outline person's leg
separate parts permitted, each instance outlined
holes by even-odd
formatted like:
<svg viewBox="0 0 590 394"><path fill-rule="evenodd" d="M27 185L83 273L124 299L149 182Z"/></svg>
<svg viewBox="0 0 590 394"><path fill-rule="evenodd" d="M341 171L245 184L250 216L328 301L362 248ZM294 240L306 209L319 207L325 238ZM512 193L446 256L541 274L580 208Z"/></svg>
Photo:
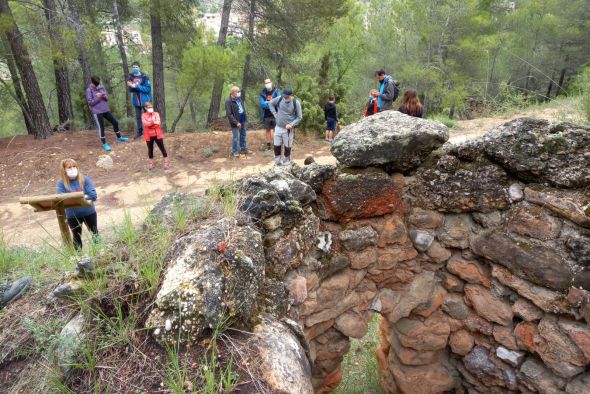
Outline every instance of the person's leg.
<svg viewBox="0 0 590 394"><path fill-rule="evenodd" d="M237 156L238 154L238 141L239 129L236 127L232 127L232 152L234 156Z"/></svg>
<svg viewBox="0 0 590 394"><path fill-rule="evenodd" d="M151 137L150 140L146 141L146 142L148 149L148 169L150 170L154 168L153 157L153 153L154 143L156 139L156 137Z"/></svg>
<svg viewBox="0 0 590 394"><path fill-rule="evenodd" d="M104 118L110 122L113 126L114 131L119 141L123 140L127 140L122 137L120 132L119 125L119 124L116 118L109 112L108 112L104 114Z"/></svg>
<svg viewBox="0 0 590 394"><path fill-rule="evenodd" d="M100 140L102 144L106 144L105 132L104 119L104 114L96 114L92 113L93 117L96 124L98 128L99 136Z"/></svg>
<svg viewBox="0 0 590 394"><path fill-rule="evenodd" d="M240 129L240 142L239 140L240 146L240 151L244 153L247 153L247 143L246 126L244 123Z"/></svg>
<svg viewBox="0 0 590 394"><path fill-rule="evenodd" d="M88 229L92 234L93 239L96 243L97 238L98 240L98 235L97 216L96 212L92 214L84 217L83 221L86 225Z"/></svg>
<svg viewBox="0 0 590 394"><path fill-rule="evenodd" d="M273 139L271 131L272 130L271 128L267 128L266 131L266 149L269 150L270 150L271 144L273 140Z"/></svg>
<svg viewBox="0 0 590 394"><path fill-rule="evenodd" d="M164 145L164 141L161 137L161 139L156 139L155 142L157 145L164 158L167 158L168 156L167 152Z"/></svg>
<svg viewBox="0 0 590 394"><path fill-rule="evenodd" d="M135 107L136 114L136 118L137 128L135 139L140 138L143 134L143 127L141 118L142 114L142 108L140 107Z"/></svg>
<svg viewBox="0 0 590 394"><path fill-rule="evenodd" d="M73 243L74 247L76 250L80 250L82 247L81 232L82 234L82 222L77 218L68 218L67 221L70 228L72 232Z"/></svg>
<svg viewBox="0 0 590 394"><path fill-rule="evenodd" d="M291 161L291 149L293 144L294 138L294 130L292 129L291 131L286 134L284 138L285 140L284 157L285 155L284 162L285 165L290 163Z"/></svg>
<svg viewBox="0 0 590 394"><path fill-rule="evenodd" d="M282 137L283 129L277 126L275 129L273 140L274 145L274 149L275 165L278 165L277 166L281 164L281 157Z"/></svg>

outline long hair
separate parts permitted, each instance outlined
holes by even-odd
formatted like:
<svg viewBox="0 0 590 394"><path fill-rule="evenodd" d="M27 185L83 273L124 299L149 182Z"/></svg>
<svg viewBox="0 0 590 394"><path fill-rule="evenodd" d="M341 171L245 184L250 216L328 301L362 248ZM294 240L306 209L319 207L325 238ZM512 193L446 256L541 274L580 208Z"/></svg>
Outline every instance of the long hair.
<svg viewBox="0 0 590 394"><path fill-rule="evenodd" d="M418 98L416 90L412 89L408 89L404 94L403 101L401 106L406 114L413 116L418 117L423 115L423 106Z"/></svg>
<svg viewBox="0 0 590 394"><path fill-rule="evenodd" d="M66 172L65 168L68 163L78 168L75 159L68 158L61 161L60 168L60 175L64 184L67 189L71 190L71 181L69 177ZM78 171L77 179L79 183L82 190L84 189L84 178L79 169Z"/></svg>

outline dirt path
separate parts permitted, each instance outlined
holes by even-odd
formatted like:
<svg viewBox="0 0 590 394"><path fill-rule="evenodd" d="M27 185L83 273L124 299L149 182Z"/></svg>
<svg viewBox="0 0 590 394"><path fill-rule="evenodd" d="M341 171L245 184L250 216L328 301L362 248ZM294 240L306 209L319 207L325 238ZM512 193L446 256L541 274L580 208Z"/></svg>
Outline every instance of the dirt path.
<svg viewBox="0 0 590 394"><path fill-rule="evenodd" d="M78 161L79 168L91 177L97 188L99 198L96 205L99 213L99 229L107 234L129 214L135 223L142 221L149 210L165 193L176 190L185 192L200 193L213 184L239 178L270 168L272 164L272 155L264 150L264 134L261 130L249 132L249 144L252 154L237 160L229 157L229 132L189 133L167 136L166 143L173 165L172 169L165 172L160 168L149 175L146 170L145 144L141 141L113 145L113 151L110 155L115 163L115 168L108 170L99 169L95 164L99 156L104 154L94 132L82 132L58 134L45 141L36 141L26 135L0 139L0 226L5 241L12 245L24 244L37 246L46 242L57 246L60 242L58 227L54 212L34 213L32 208L18 204L18 197L54 193L59 162L66 157L72 157ZM494 127L511 119L526 116L555 120L563 117L561 111L555 108L547 108L504 116L463 121L459 121L459 127L450 131L450 141L456 143L479 137ZM294 161L300 164L309 153L320 163L336 163L330 153L328 145L318 139L299 135L293 153ZM156 160L159 154L156 150Z"/></svg>

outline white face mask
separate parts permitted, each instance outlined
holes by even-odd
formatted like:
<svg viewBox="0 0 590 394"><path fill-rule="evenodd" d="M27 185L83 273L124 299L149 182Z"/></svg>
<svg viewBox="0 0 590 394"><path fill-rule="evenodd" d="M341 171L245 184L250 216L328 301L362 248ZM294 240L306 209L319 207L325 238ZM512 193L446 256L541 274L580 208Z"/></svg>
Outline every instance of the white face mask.
<svg viewBox="0 0 590 394"><path fill-rule="evenodd" d="M66 170L66 173L70 179L74 179L78 176L78 172L77 168L71 168Z"/></svg>
<svg viewBox="0 0 590 394"><path fill-rule="evenodd" d="M272 83L266 83L265 86L265 88L269 90L272 89Z"/></svg>
<svg viewBox="0 0 590 394"><path fill-rule="evenodd" d="M148 113L153 113L154 111L154 109L152 108L148 108L146 109Z"/></svg>
<svg viewBox="0 0 590 394"><path fill-rule="evenodd" d="M241 97L241 92L237 92L236 95L236 97L239 97L237 98Z"/></svg>

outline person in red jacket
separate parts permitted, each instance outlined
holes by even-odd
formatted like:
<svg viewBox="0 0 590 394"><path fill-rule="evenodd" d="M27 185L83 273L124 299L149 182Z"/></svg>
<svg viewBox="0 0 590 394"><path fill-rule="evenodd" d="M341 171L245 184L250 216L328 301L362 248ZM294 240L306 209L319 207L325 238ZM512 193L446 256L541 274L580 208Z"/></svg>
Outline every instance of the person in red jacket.
<svg viewBox="0 0 590 394"><path fill-rule="evenodd" d="M163 132L160 126L160 116L158 112L155 113L151 102L147 102L144 107L146 111L141 116L143 128L144 140L146 141L148 149L148 170L154 170L154 165L153 158L154 142L158 146L164 158L164 163L163 165L164 169L169 169L170 164L163 140L164 136Z"/></svg>

